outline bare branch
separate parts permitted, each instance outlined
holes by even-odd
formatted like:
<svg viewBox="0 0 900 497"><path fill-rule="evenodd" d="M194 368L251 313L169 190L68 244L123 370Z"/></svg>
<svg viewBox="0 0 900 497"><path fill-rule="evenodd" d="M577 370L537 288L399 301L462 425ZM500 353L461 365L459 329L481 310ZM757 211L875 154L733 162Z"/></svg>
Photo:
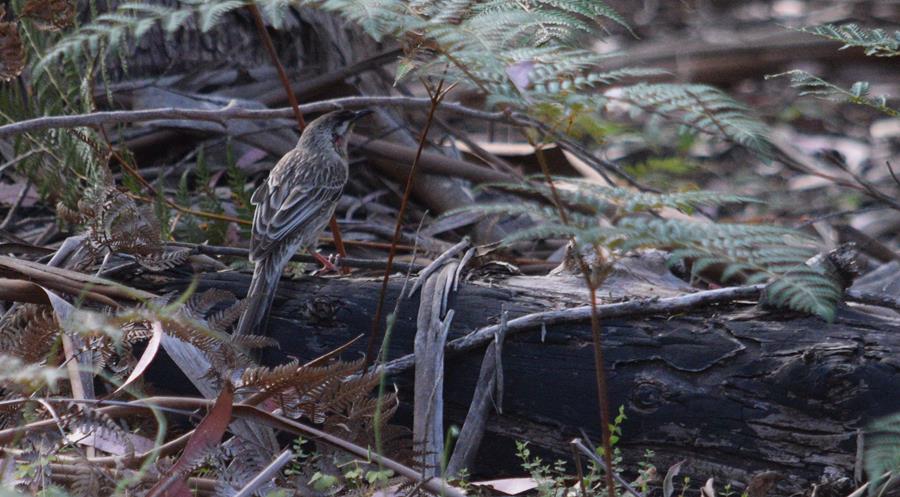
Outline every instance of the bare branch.
<svg viewBox="0 0 900 497"><path fill-rule="evenodd" d="M47 129L59 128L95 127L103 125L119 124L169 119L195 120L216 122L222 125L228 120L258 120L294 117L293 109L289 107L274 109L250 109L239 107L234 102L220 109L164 108L122 111L109 111L61 116L47 116L25 120L0 126L0 138ZM332 110L378 106L409 108L429 108L432 101L428 98L388 96L386 97L349 97L320 101L301 105L300 110L305 114L332 111ZM441 106L441 111L458 114L483 120L515 123L511 115L501 112L488 112L470 108L456 103L446 103Z"/></svg>

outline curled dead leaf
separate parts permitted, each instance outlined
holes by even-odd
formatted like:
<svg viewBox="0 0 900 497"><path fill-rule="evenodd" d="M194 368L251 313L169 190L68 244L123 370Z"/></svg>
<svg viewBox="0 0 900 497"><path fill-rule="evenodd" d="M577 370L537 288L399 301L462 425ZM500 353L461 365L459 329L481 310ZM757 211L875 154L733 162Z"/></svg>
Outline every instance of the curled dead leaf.
<svg viewBox="0 0 900 497"><path fill-rule="evenodd" d="M65 29L74 25L75 10L76 6L74 0L27 0L21 11L21 17L30 19L39 30L48 31L59 31Z"/></svg>
<svg viewBox="0 0 900 497"><path fill-rule="evenodd" d="M665 476L663 483L663 497L672 497L675 491L674 478L680 473L682 465L687 461L683 460L671 465Z"/></svg>
<svg viewBox="0 0 900 497"><path fill-rule="evenodd" d="M716 497L716 494L714 486L714 478L709 478L706 482L704 486L700 488L701 497Z"/></svg>

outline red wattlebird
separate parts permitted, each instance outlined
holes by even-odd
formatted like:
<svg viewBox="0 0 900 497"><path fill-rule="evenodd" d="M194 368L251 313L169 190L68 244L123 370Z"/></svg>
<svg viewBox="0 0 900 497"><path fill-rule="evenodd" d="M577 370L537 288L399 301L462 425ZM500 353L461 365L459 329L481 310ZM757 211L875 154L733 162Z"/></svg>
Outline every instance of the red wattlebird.
<svg viewBox="0 0 900 497"><path fill-rule="evenodd" d="M348 164L347 145L349 136L356 121L371 112L342 110L326 114L312 121L304 130L296 147L279 160L266 180L252 195L251 202L255 207L252 229L249 260L255 264L252 281L247 294L248 304L239 321L234 334L264 334L266 320L282 271L295 252L301 249L314 248L318 237L329 223L348 178Z"/></svg>

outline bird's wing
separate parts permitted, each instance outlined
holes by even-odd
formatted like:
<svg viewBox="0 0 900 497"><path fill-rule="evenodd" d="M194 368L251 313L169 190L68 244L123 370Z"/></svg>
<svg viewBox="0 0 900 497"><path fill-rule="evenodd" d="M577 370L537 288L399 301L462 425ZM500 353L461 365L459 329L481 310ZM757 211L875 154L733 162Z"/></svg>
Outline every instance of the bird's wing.
<svg viewBox="0 0 900 497"><path fill-rule="evenodd" d="M342 193L344 182L336 178L331 178L326 167L300 167L283 182L273 184L269 181L265 182L254 192L251 202L256 206L253 223L250 252L252 260L257 261L265 257L280 242L307 226L311 229L321 229L320 224L326 222L334 205Z"/></svg>

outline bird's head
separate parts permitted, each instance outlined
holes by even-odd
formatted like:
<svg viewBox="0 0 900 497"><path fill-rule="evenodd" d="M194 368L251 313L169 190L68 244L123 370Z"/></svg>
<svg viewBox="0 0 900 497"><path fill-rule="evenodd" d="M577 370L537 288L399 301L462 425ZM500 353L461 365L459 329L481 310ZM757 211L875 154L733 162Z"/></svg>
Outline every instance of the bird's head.
<svg viewBox="0 0 900 497"><path fill-rule="evenodd" d="M318 147L332 146L335 152L344 157L347 155L347 141L356 121L373 112L369 110L352 111L348 110L340 110L325 114L310 122L304 130L300 141L302 145L310 145Z"/></svg>

